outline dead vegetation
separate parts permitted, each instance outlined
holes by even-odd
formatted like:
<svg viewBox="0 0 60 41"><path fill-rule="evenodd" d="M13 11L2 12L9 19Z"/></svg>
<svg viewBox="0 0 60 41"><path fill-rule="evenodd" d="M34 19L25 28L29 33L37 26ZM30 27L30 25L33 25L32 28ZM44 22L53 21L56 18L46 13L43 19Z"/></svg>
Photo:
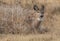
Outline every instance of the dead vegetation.
<svg viewBox="0 0 60 41"><path fill-rule="evenodd" d="M56 30L56 27L58 27L57 29L60 27L59 23L60 24L60 19L59 18L60 17L60 14L59 13L60 13L60 6L59 5L60 3L59 2L60 2L59 0L51 0L49 1L47 0L47 1L42 0L40 1L40 0L37 0L37 1L36 0L30 0L28 1L28 0L4 0L2 1L2 0L0 0L0 26L2 30L1 30L1 34L3 31L4 33L13 33L14 34L14 33L32 33L33 32L35 33L36 31L35 30L37 29L33 27L36 26L38 22L37 20L37 18L39 18L40 14L38 14L38 12L41 13L41 12L38 11L41 10L41 7L43 5L46 7L44 8L45 10L44 10L44 17L43 20L40 26L40 25L38 30L40 30L40 31L37 32L40 32L41 31L44 32L44 31L47 31L47 28L48 30L52 30L53 31L53 30ZM33 6L36 5L38 6L39 10L35 11L33 10ZM34 31L31 29L34 28L35 29ZM43 28L43 31L41 30ZM5 30L7 30L5 31ZM41 29L40 29L41 28ZM46 29L45 28L46 28ZM10 30L11 29L11 30Z"/></svg>
<svg viewBox="0 0 60 41"><path fill-rule="evenodd" d="M0 41L60 41L60 0L0 0Z"/></svg>

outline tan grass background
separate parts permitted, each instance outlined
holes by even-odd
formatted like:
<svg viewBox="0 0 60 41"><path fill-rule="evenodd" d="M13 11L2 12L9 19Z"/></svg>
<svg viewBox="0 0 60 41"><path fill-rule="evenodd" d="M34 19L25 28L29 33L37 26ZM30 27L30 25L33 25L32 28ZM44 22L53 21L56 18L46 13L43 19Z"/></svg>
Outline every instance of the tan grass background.
<svg viewBox="0 0 60 41"><path fill-rule="evenodd" d="M6 33L4 34L0 34L0 41L60 41L60 0L0 0L0 33ZM30 31L31 26L29 23L28 25L26 21L25 23L26 17L27 15L36 13L33 9L34 4L35 5L37 5L40 10L41 5L44 5L45 6L44 19L41 25L43 29L44 28L48 29L48 32L43 34L34 34L24 35L24 33L28 33L26 32L30 33L31 29ZM11 34L8 33L10 33L23 33L22 35L18 34L13 34L15 35ZM37 14L35 15L31 15L35 17L32 17L35 19L39 16L36 17ZM20 26L21 25L23 26Z"/></svg>

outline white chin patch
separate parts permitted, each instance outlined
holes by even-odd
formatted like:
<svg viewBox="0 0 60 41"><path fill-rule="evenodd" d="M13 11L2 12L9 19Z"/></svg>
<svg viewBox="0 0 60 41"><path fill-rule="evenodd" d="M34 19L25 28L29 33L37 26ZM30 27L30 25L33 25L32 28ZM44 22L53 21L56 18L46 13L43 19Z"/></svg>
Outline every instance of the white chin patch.
<svg viewBox="0 0 60 41"><path fill-rule="evenodd" d="M40 21L40 18L37 18L38 21Z"/></svg>

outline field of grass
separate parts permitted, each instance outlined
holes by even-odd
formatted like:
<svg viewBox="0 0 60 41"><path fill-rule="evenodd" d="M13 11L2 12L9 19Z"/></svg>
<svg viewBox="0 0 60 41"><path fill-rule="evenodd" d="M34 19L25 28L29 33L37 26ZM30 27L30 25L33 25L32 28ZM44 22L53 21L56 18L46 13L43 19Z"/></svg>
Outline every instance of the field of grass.
<svg viewBox="0 0 60 41"><path fill-rule="evenodd" d="M45 0L47 1L43 0L0 0L0 41L60 41L60 0ZM41 21L41 25L39 25L39 29L38 27L36 28L35 28L37 24L38 23L37 18L40 18L41 12L41 8L43 4L44 8L44 14L43 18L44 16L42 23ZM33 6L36 5L37 5L38 9L39 7L40 12L38 11L33 10ZM37 13L38 12L40 13Z"/></svg>
<svg viewBox="0 0 60 41"><path fill-rule="evenodd" d="M3 34L1 35L0 33L0 41L60 41L60 36L59 38L60 35L52 34L36 34L24 35L14 34L16 35L9 34L5 35L7 34Z"/></svg>

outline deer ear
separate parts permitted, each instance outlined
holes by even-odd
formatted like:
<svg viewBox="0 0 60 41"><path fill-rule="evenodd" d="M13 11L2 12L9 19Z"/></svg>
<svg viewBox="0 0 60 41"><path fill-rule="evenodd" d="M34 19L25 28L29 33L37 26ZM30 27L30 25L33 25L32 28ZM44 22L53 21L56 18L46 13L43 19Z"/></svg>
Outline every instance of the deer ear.
<svg viewBox="0 0 60 41"><path fill-rule="evenodd" d="M35 6L34 4L33 9L37 11L38 10L39 10L38 6L36 4Z"/></svg>
<svg viewBox="0 0 60 41"><path fill-rule="evenodd" d="M45 6L43 5L41 5L41 7L40 11L43 15L44 13Z"/></svg>

